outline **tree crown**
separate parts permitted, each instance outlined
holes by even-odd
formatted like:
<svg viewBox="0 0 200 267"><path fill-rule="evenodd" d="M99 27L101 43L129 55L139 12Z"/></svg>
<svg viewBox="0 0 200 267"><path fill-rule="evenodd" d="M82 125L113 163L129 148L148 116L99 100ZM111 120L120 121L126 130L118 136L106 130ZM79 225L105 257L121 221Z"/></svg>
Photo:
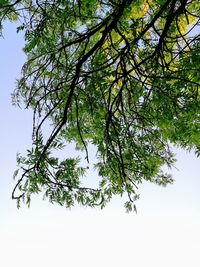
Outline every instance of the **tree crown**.
<svg viewBox="0 0 200 267"><path fill-rule="evenodd" d="M24 51L28 58L22 69L22 77L18 80L17 87L13 95L13 101L17 104L22 102L33 110L33 144L26 157L18 156L17 160L19 167L14 176L18 177L12 196L17 199L19 206L21 199L30 204L31 195L42 191L49 200L69 207L76 202L88 206L99 205L103 208L113 195L127 194L126 210L135 209L135 201L138 197L138 184L145 180L165 186L173 181L171 176L161 170L164 165L171 167L175 160L170 148L170 143L188 149L193 149L200 155L200 119L199 115L200 105L199 92L200 46L199 29L200 7L199 1L181 0L114 0L110 1L92 0L38 0L34 1L18 0L0 0L1 29L4 20L19 21L18 31L23 31L25 40ZM86 175L90 157L88 146L91 142L95 146L97 161L95 165L101 180L98 187L85 187L81 178ZM70 142L74 142L77 150L84 151L86 158L72 157L61 159L56 156L55 149L65 150ZM47 123L52 132L46 137L45 130Z"/></svg>

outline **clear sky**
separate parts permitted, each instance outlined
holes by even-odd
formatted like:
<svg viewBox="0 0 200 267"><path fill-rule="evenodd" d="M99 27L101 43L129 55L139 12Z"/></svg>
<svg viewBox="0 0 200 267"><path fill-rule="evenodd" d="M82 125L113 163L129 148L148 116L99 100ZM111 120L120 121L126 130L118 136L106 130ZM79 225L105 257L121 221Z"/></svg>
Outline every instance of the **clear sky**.
<svg viewBox="0 0 200 267"><path fill-rule="evenodd" d="M1 127L0 136L0 260L0 266L5 267L36 267L49 266L92 267L109 266L117 267L121 266L152 267L189 267L200 267L200 252L200 161L192 153L176 150L178 162L176 166L179 170L172 170L176 182L164 189L146 182L140 189L141 197L137 202L138 214L126 214L121 201L117 198L104 210L75 207L70 210L42 201L40 197L34 198L30 208L23 206L18 210L15 202L11 200L11 191L14 185L12 175L16 167L16 152L24 153L31 143L31 112L11 106L11 93L15 87L15 79L20 75L20 67L25 59L22 50L23 43L21 34L15 35L15 25L7 25L4 34L4 39L0 39L0 123Z"/></svg>

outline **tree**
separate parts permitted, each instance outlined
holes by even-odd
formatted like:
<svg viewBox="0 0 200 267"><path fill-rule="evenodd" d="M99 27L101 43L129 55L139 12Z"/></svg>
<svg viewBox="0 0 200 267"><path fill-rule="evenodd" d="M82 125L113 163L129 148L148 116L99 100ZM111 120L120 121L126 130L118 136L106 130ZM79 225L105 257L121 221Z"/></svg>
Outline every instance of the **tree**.
<svg viewBox="0 0 200 267"><path fill-rule="evenodd" d="M200 155L200 97L199 93L200 77L200 37L199 32L200 10L200 2L192 0L81 0L38 0L34 1L20 0L0 0L1 30L4 19L18 21L17 31L23 31L25 40L24 51L28 58L22 69L22 77L18 80L17 87L13 95L14 104L25 103L25 107L33 109L33 141L32 146L25 157L18 155L17 160L19 167L14 176L19 178L11 196L17 200L19 205L21 200L30 203L31 195L42 191L49 200L69 207L76 202L86 206L98 205L103 208L113 195L127 195L126 210L135 209L135 201L138 197L138 185L145 180L165 186L173 181L172 177L163 171L163 166L173 167L175 159L170 146L175 145L187 149L193 149ZM96 149L97 162L94 167L98 170L100 182L98 187L85 187L82 178L86 174L90 158L87 144L93 144ZM70 142L76 143L76 150L84 151L86 158L74 157L61 159L55 154L56 149L65 151ZM46 138L46 126L52 131Z"/></svg>

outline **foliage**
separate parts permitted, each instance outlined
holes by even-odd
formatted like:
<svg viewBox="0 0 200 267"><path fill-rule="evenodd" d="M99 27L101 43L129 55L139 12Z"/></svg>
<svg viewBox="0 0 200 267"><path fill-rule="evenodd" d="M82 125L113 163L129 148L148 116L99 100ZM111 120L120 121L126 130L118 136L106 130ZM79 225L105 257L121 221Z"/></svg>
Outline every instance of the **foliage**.
<svg viewBox="0 0 200 267"><path fill-rule="evenodd" d="M75 0L38 0L34 1L20 0L0 0L0 8L1 28L4 20L17 20L20 24L16 30L24 32L25 43L24 50L27 56L27 61L22 68L22 76L18 81L17 88L12 97L16 104L25 103L26 108L33 108L33 142L31 150L27 151L26 157L18 156L19 169L14 173L18 178L12 197L18 200L19 205L22 198L29 205L31 195L42 191L49 200L69 207L76 202L86 206L105 205L115 195L127 195L126 210L135 209L135 201L138 197L138 184L145 180L165 186L173 181L170 175L163 172L163 166L171 167L174 162L174 156L170 149L170 144L193 150L200 155L200 100L199 96L200 68L200 41L199 30L200 2L192 0ZM90 158L87 144L93 144L96 148L97 163L93 166L97 169L101 181L98 187L84 187L82 179L87 170ZM85 164L81 158L66 158L62 160L56 156L55 149L63 150L63 155L70 142L75 142L77 150L85 151ZM48 123L52 133L46 138L46 129ZM17 189L20 195L15 195Z"/></svg>

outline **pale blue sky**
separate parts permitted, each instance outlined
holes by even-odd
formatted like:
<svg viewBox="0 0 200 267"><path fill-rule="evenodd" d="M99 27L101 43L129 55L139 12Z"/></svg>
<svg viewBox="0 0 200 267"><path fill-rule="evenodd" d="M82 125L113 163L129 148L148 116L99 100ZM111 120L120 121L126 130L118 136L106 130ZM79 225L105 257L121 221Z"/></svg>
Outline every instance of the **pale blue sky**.
<svg viewBox="0 0 200 267"><path fill-rule="evenodd" d="M137 202L138 214L126 214L120 199L116 198L105 210L80 208L76 207L71 210L51 205L40 198L34 198L30 209L24 206L17 210L15 202L11 200L11 191L13 186L12 175L16 167L16 152L24 152L31 145L31 112L19 109L11 105L10 95L15 87L15 80L19 75L21 66L24 60L22 49L23 43L21 35L15 35L15 26L7 25L4 35L5 39L0 39L0 68L1 72L0 81L0 122L1 126L0 139L0 167L0 267L23 267L62 266L79 267L106 266L168 267L186 266L199 267L200 263L199 253L200 249L200 181L199 177L200 171L199 160L193 154L177 150L177 162L176 166L180 171L173 169L173 175L176 183L165 188L145 183L140 189L141 199Z"/></svg>

